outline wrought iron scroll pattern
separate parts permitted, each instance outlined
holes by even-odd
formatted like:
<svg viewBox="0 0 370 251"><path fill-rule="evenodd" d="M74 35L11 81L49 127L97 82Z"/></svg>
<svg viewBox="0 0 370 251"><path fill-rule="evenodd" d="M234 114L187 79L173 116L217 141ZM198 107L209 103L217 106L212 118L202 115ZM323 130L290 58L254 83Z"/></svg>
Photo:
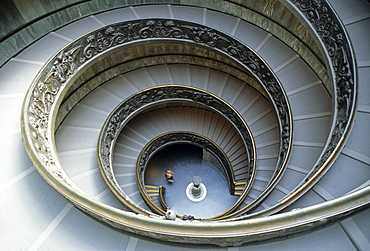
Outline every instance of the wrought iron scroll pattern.
<svg viewBox="0 0 370 251"><path fill-rule="evenodd" d="M70 44L53 58L43 69L31 87L24 108L27 121L25 122L26 132L28 142L34 148L30 150L40 158L39 164L52 170L56 176L63 180L63 176L54 157L48 130L51 110L59 92L80 67L96 55L121 44L127 41L146 39L145 37L140 38L137 33L147 21L131 21L115 25L92 32L90 38L84 37ZM353 116L355 101L356 84L355 67L349 43L342 28L325 1L289 0L294 3L312 24L317 31L328 50L335 73L336 108L338 116L335 118L334 129L329 144L321 158L320 163L314 168L315 172L331 157L340 141L348 131L349 124ZM243 62L251 61L250 67L251 71L258 70L259 63L255 64L248 58L243 61L243 53L248 53L248 48L244 48L227 37L216 38L211 34L217 31L193 24L173 20L173 38L186 39L194 42L217 48L218 45L230 42L228 47L223 46L222 50L230 55L240 55L233 57ZM315 218L321 220L313 223L301 219L299 213L304 212L300 209L289 213L289 217L284 218L289 224L281 227L281 233L286 234L290 229L295 231L301 228L323 223L323 218L330 220L335 219L338 215L343 216L360 205L358 201L361 196L369 194L367 189L365 193L359 193L354 196L348 195L346 199L347 205L344 211L339 212L336 207L329 210L321 206L319 208L320 217L309 211ZM71 197L71 201L75 206L99 219L119 228L140 234L144 231L120 223L94 212L91 208L82 206L75 198ZM163 20L160 26L158 20L154 20L158 27L156 31L157 38L172 38L169 36L165 37L166 25ZM183 35L182 31L176 31L177 28L182 29L183 25L188 25L188 31L199 29L195 39L191 36ZM177 241L186 235L177 236L173 234L161 238L172 241ZM277 222L269 220L267 217L260 221L261 228ZM148 29L141 32L148 35L154 29L146 25ZM266 235L273 236L281 235L266 230ZM333 212L337 216L328 216L327 211ZM266 86L268 79L263 79L262 83ZM343 204L341 200L340 205L337 201L333 206L339 206ZM201 239L195 236L192 241ZM212 226L215 230L223 229ZM286 131L291 132L290 126ZM245 230L241 235L249 232ZM147 221L144 226L150 225ZM248 236L248 240L254 239ZM207 238L207 242L213 238ZM252 236L257 236L254 232ZM148 228L154 230L157 228Z"/></svg>
<svg viewBox="0 0 370 251"><path fill-rule="evenodd" d="M334 73L335 88L336 100L335 105L337 113L334 123L333 131L328 145L319 161L306 178L307 181L314 176L333 154L343 137L352 120L355 103L356 85L355 76L356 75L354 62L352 61L353 57L351 48L343 27L333 11L326 1L320 0L296 0L292 1L308 20L316 31L325 47L330 58Z"/></svg>
<svg viewBox="0 0 370 251"><path fill-rule="evenodd" d="M169 133L159 137L153 141L143 149L139 159L139 167L138 165L139 176L142 177L145 168L153 154L163 147L172 143L176 143L187 142L196 145L201 146L201 147L210 151L217 156L218 160L220 160L224 168L230 169L231 168L226 155L221 152L211 141L204 137L193 133L187 132L172 132L174 133ZM230 173L231 171L225 170L226 173Z"/></svg>
<svg viewBox="0 0 370 251"><path fill-rule="evenodd" d="M195 88L180 86L161 86L142 91L132 96L120 104L108 119L107 123L99 141L101 154L99 154L104 171L108 174L108 178L113 179L113 175L111 169L110 160L112 145L130 116L145 106L158 104L158 102L165 101L165 102L177 100L200 104L219 113L230 121L240 134L243 140L247 153L249 166L245 167L248 171L248 181L254 172L255 164L255 151L252 137L243 119L226 103L212 95Z"/></svg>
<svg viewBox="0 0 370 251"><path fill-rule="evenodd" d="M29 122L35 149L44 164L50 168L58 176L62 177L54 160L47 133L49 113L59 91L65 84L79 69L82 65L101 53L127 42L156 38L175 39L190 41L216 49L239 61L252 72L265 88L276 106L282 130L281 137L281 147L275 176L280 172L288 156L288 150L290 146L292 126L290 122L290 113L288 103L280 85L267 65L248 47L216 30L197 24L184 21L160 19L129 21L116 24L96 30L68 45L46 65L37 80L37 86L32 91L31 100L28 109Z"/></svg>
<svg viewBox="0 0 370 251"><path fill-rule="evenodd" d="M56 54L52 65L47 65L42 74L37 80L37 85L33 88L27 112L28 114L28 122L31 132L31 136L33 141L33 145L37 152L38 156L43 163L48 166L54 175L65 182L65 183L70 185L68 181L63 176L62 172L57 166L50 147L49 138L47 134L50 111L58 93L65 83L78 69L79 64L76 63L77 53L81 50L81 45L77 45L60 52L57 56Z"/></svg>
<svg viewBox="0 0 370 251"><path fill-rule="evenodd" d="M188 143L199 146L209 151L216 156L218 160L222 163L223 170L220 170L226 174L229 185L230 193L234 188L234 184L232 181L232 176L231 172L233 171L227 157L225 153L221 150L210 140L203 136L196 134L192 132L183 132L170 132L158 137L146 145L141 152L138 159L137 171L137 175L139 182L141 182L142 187L145 187L144 180L144 173L147 165L149 161L155 153L167 146L171 144L182 143ZM147 203L148 204L154 203L149 200ZM138 189L142 192L144 192L144 189ZM165 189L165 187L162 188Z"/></svg>

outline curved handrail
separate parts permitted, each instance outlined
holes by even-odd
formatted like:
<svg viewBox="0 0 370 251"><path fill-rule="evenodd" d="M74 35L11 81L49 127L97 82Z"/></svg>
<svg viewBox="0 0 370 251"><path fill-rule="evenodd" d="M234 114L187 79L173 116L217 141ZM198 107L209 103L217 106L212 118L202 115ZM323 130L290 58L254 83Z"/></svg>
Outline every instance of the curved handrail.
<svg viewBox="0 0 370 251"><path fill-rule="evenodd" d="M144 175L147 165L152 157L159 151L164 148L172 144L185 143L196 145L211 152L217 159L222 165L222 171L226 176L228 183L230 193L234 189L235 185L235 181L233 171L230 163L227 156L223 150L219 147L210 139L202 135L193 132L181 131L174 132L165 133L156 137L146 144L143 148L139 155L136 166L136 179L140 193L143 195L144 200L153 211L159 214L163 215L164 211L159 209L150 199L145 191L144 187L145 187ZM245 198L246 193L242 194Z"/></svg>
<svg viewBox="0 0 370 251"><path fill-rule="evenodd" d="M256 205L273 189L285 170L291 147L292 137L292 118L288 100L279 82L272 71L268 66L251 48L228 36L212 29L188 22L172 20L159 20L153 19L133 22L135 27L131 27L132 23L120 27L116 30L112 27L107 28L104 32L108 35L105 37L98 33L99 40L93 35L89 35L87 41L89 42L84 48L84 54L88 58L82 60L82 62L100 53L113 44L135 41L138 39L144 39L162 37L169 37L172 39L186 39L210 48L216 49L237 61L247 69L258 80L265 89L273 103L277 112L279 124L281 129L280 140L280 149L277 163L274 174L267 188L256 200L245 209L249 209L252 204Z"/></svg>
<svg viewBox="0 0 370 251"><path fill-rule="evenodd" d="M159 186L159 201L163 209L169 208L166 202L165 196L166 194L166 188L162 186Z"/></svg>
<svg viewBox="0 0 370 251"><path fill-rule="evenodd" d="M165 86L159 86L146 89L135 94L118 104L109 115L101 130L97 146L98 161L100 168L105 180L116 196L127 206L132 206L133 204L130 200L125 201L128 197L120 187L114 176L112 154L114 146L119 134L130 120L139 114L160 104L172 102L186 102L198 104L222 116L230 122L236 129L243 141L249 160L248 170L250 174L247 187L243 192L243 194L230 209L231 211L240 204L248 192L251 185L250 178L254 176L256 161L256 150L254 141L249 128L241 116L226 102L212 94L197 88L175 85L167 85ZM139 190L143 193L145 202L151 203L149 199L145 194L142 180L138 180ZM162 210L158 209L154 206L153 207L157 213L163 214ZM140 158L139 161L136 167L140 167ZM137 180L141 173L137 173ZM131 209L135 211L134 206ZM137 168L138 172L142 171Z"/></svg>
<svg viewBox="0 0 370 251"><path fill-rule="evenodd" d="M353 50L348 35L344 26L327 1L320 1L298 0L289 1L285 0L286 5L295 13L318 39L321 48L326 57L328 67L331 71L332 81L334 88L334 96L333 98L334 110L332 118L332 125L328 139L320 156L310 171L302 182L289 194L278 201L269 208L256 213L240 217L239 220L269 215L281 211L305 194L310 188L314 186L329 169L344 146L354 122L357 104L357 68Z"/></svg>
<svg viewBox="0 0 370 251"><path fill-rule="evenodd" d="M174 234L198 243L199 238L208 234L224 239L240 236L239 229L236 234L234 226L230 236L219 236L219 231L230 229L232 224L219 225L216 229L212 224L205 223L202 228L206 229L203 235L199 235L199 228L195 230L195 225L190 224L185 228L190 231L185 234L176 233L178 225L164 221L160 222L148 220L149 218L122 211L96 201L77 188L72 181L63 170L55 150L53 135L57 111L63 98L71 84L78 77L78 70L89 65L89 60L96 58L103 52L108 51L111 44L120 45L117 41L123 43L123 39L148 39L147 35L153 34L163 38L164 35L171 34L171 39L181 39L205 45L220 51L239 62L252 72L255 77L260 80L277 107L281 127L288 126L288 134L281 135L282 142L280 159L278 163L283 165L278 167L278 173L282 169L289 152L285 150L285 142L290 150L291 137L291 124L289 112L289 106L284 93L268 66L249 48L225 35L203 26L181 21L181 24L188 23L184 26L191 37L180 37L181 33L172 25L173 19L169 23L170 27L164 27L161 20L148 23L147 29L136 30L140 34L131 33L129 26L125 26L130 32L126 33L124 37L120 37L115 29L110 27L95 31L95 35L104 30L109 39L102 42L102 48L96 41L94 36L83 37L85 45L74 42L65 47L44 66L29 90L25 99L22 114L22 133L27 151L32 161L46 180L77 207L86 212L116 227L130 231L137 231L144 235L150 233L158 238ZM137 24L133 22L126 22L123 24ZM170 33L162 32L170 29Z"/></svg>

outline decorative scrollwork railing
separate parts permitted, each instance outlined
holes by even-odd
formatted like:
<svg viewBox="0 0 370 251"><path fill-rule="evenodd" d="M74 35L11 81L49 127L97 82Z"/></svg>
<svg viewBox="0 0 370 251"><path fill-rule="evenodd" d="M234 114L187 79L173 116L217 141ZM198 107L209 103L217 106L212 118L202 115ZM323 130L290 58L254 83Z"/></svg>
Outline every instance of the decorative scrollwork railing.
<svg viewBox="0 0 370 251"><path fill-rule="evenodd" d="M29 121L28 127L32 135L30 139L33 143L33 150L47 167L55 171L55 176L64 177L60 165L55 162L56 157L48 142L53 137L47 136L47 129L54 126L48 123L51 109L61 90L66 91L65 87L77 71L94 58L103 53L129 42L151 39L178 39L189 41L215 49L238 61L258 79L267 91L275 106L278 114L280 126L282 128L280 153L276 170L277 177L287 160L290 147L292 126L289 106L283 90L271 69L250 48L234 39L213 29L201 25L183 21L167 20L144 20L124 22L94 31L87 35L71 43L55 56L42 70L35 80L35 86L29 92L25 116L25 120Z"/></svg>
<svg viewBox="0 0 370 251"><path fill-rule="evenodd" d="M225 176L228 183L230 193L234 190L235 184L234 175L233 170L227 156L224 151L217 146L212 140L200 135L193 132L178 131L176 132L169 132L158 136L154 139L149 142L142 150L139 156L136 167L136 171L137 183L140 191L147 205L155 212L159 214L163 214L166 212L159 208L150 200L148 196L145 192L145 182L144 177L146 168L151 158L159 151L165 147L175 144L184 143L195 145L199 147L208 151L215 156L218 161L221 165L220 170ZM246 193L242 193L244 197L241 196L240 201L244 199Z"/></svg>
<svg viewBox="0 0 370 251"><path fill-rule="evenodd" d="M236 129L244 143L248 159L248 166L245 167L249 174L247 178L247 183L250 183L255 171L256 159L256 150L254 141L250 131L247 125L243 119L232 107L222 100L214 95L193 87L171 85L155 87L142 91L133 95L122 102L111 112L102 128L97 147L99 165L105 179L112 190L125 205L134 210L133 202L129 200L127 196L120 187L114 176L112 154L116 139L118 138L119 134L129 120L145 110L156 106L160 104L172 102L186 102L200 105L226 118ZM138 178L144 169L139 169ZM241 204L243 196L237 201ZM246 189L243 194L247 193L248 189ZM140 161L137 166L141 166ZM142 180L137 180L141 184ZM250 188L250 184L246 187Z"/></svg>
<svg viewBox="0 0 370 251"><path fill-rule="evenodd" d="M326 54L327 63L328 67L331 71L332 81L334 88L334 93L333 101L334 109L332 119L333 120L330 135L322 152L318 160L302 182L289 194L277 202L269 208L256 213L240 217L239 220L268 215L278 212L288 206L299 198L314 185L315 185L330 167L342 149L351 129L354 120L357 102L357 77L356 64L350 42L344 27L340 20L327 2L323 0L317 0L313 1L307 0L294 0L285 2L296 12L297 16L304 19L304 24L310 24L311 31L319 38L323 50Z"/></svg>
<svg viewBox="0 0 370 251"><path fill-rule="evenodd" d="M137 166L137 174L142 184L144 184L144 175L148 162L153 156L155 154L162 149L170 145L175 144L185 143L195 145L199 147L208 151L215 156L221 165L220 171L225 175L228 180L229 184L229 188L230 192L233 191L234 184L233 179L234 175L232 169L231 164L225 152L219 147L210 139L202 135L197 134L193 132L179 131L174 132L168 132L162 135L157 136L156 138L152 140L144 147L139 155Z"/></svg>
<svg viewBox="0 0 370 251"><path fill-rule="evenodd" d="M153 236L160 238L179 235L183 227L189 228L187 234L181 238L181 241L186 239L195 243L201 242L196 235L199 230L199 226L196 231L191 224L179 227L178 223L159 222L155 219L139 216L105 205L92 198L77 187L65 172L58 158L54 143L55 122L60 105L71 90L75 79L83 75L84 70L96 60L116 50L124 48L124 45L139 42L175 41L209 49L240 64L240 68L248 72L258 80L266 91L275 107L281 129L280 144L280 150L275 174L271 183L275 183L280 178L285 166L290 152L292 137L292 122L289 104L283 89L272 71L262 59L251 49L233 38L218 31L202 25L184 21L159 19L151 20L138 20L119 23L96 30L72 42L62 49L45 64L31 85L26 96L22 112L22 133L26 148L31 160L46 180L79 209L115 227L129 231ZM224 237L216 237L218 230L228 233L226 238L230 243L234 241L240 243L240 234L235 234L236 228L222 223L216 228L204 222L202 235L211 237L213 243L221 243L219 238L224 239ZM150 215L150 212L140 211L144 215ZM160 224L160 232L156 229ZM127 107L127 111L133 108Z"/></svg>
<svg viewBox="0 0 370 251"><path fill-rule="evenodd" d="M335 88L334 97L335 112L333 120L333 127L331 133L331 137L320 159L307 177L306 181L313 177L323 166L330 162L333 154L336 154L337 148L342 145L344 140L353 120L356 106L357 84L357 72L352 49L344 27L333 11L330 5L325 1L294 0L292 2L306 18L312 26L321 40L323 49L325 50L328 56L329 66L332 70L333 80Z"/></svg>

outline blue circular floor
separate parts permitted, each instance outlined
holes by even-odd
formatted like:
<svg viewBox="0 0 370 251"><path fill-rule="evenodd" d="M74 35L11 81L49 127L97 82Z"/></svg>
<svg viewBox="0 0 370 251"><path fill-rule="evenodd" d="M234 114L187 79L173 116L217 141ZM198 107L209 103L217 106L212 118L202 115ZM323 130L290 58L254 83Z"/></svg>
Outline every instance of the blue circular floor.
<svg viewBox="0 0 370 251"><path fill-rule="evenodd" d="M202 149L198 147L188 144L180 144L167 147L158 152L150 161L145 172L145 184L148 185L162 186L166 187L166 201L169 207L179 215L191 215L202 219L214 217L224 212L232 206L237 200L239 196L230 195L226 178L220 170L212 164L202 159ZM186 189L194 176L201 176L202 182L207 188L207 195L202 201L196 202L190 200L186 195ZM174 171L174 183L168 183L164 176L167 169Z"/></svg>

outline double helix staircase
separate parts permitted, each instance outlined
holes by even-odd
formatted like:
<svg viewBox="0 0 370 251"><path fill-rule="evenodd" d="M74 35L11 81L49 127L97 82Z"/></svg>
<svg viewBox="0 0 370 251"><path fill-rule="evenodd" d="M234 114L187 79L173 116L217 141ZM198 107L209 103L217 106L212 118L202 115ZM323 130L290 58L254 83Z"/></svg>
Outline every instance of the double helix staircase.
<svg viewBox="0 0 370 251"><path fill-rule="evenodd" d="M187 20L214 28L248 45L262 57L275 73L286 93L292 111L293 127L293 140L288 161L281 177L276 178L276 168L280 152L280 129L275 107L266 94L210 63L202 65L191 63L168 62L157 65L140 65L135 69L111 78L93 89L72 108L61 122L55 133L56 147L60 161L65 171L81 193L85 193L95 200L121 210L127 210L109 189L101 174L96 156L96 146L102 126L113 109L121 102L131 96L146 89L166 85L186 86L199 89L217 96L235 109L248 125L256 145L256 167L253 179L249 181L244 168L248 162L243 143L234 127L221 115L205 108L184 104L175 104L153 110L132 119L122 130L116 142L113 153L113 170L120 187L137 206L149 211L137 186L135 170L137 159L143 147L156 137L168 132L183 131L196 133L210 139L224 151L229 159L235 175L235 195L239 196L250 182L248 194L229 217L223 218L225 222L268 214L272 207L290 196L305 183L308 175L319 159L329 137L334 113L333 100L325 83L326 79L312 69L309 62L278 38L265 30L245 21L240 17L205 6L168 4L144 5L124 7L90 15L49 33L14 56L1 67L0 99L3 104L1 113L8 122L1 125L3 160L5 171L1 188L2 209L7 218L1 220L1 224L12 231L2 231L0 246L4 245L4 250L19 249L43 250L51 247L62 248L55 243L64 243L63 248L72 250L78 248L114 249L119 246L140 250L155 245L162 249L179 249L188 247L184 244L173 245L169 242L158 242L123 232L118 232L86 216L69 204L42 179L29 160L20 141L19 114L26 91L36 74L51 56L66 44L84 34L100 27L124 20L163 18ZM357 112L350 136L336 160L318 182L291 203L287 203L279 212L290 212L338 198L369 185L370 170L368 125L370 106L368 101L369 51L366 45L370 17L365 10L370 10L368 1L358 1L349 8L346 1L333 1L332 5L348 30L356 54L359 82ZM361 212L324 228L297 237L270 243L254 244L256 248L302 249L322 247L365 250L370 248L370 230L367 225L369 210L365 209ZM147 184L146 189L158 205L159 188L154 184ZM14 225L22 225L19 235L24 241L15 243L18 239L12 235Z"/></svg>

